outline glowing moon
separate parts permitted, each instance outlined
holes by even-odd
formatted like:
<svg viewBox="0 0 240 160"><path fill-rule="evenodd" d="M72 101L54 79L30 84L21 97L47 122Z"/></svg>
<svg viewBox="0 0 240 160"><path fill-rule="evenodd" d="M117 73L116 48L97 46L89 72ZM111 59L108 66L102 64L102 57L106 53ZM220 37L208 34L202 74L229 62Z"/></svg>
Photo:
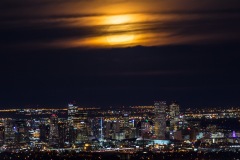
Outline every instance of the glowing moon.
<svg viewBox="0 0 240 160"><path fill-rule="evenodd" d="M106 38L107 36L107 42L111 45L117 45L130 44L134 39L134 35L131 29L130 25L127 24L131 22L130 21L132 17L128 15L117 15L115 16L109 16L107 20L108 24L111 24L107 31L108 32Z"/></svg>
<svg viewBox="0 0 240 160"><path fill-rule="evenodd" d="M106 23L109 24L110 24L114 25L127 23L131 21L132 17L129 15L116 15L114 16L110 16L106 19Z"/></svg>

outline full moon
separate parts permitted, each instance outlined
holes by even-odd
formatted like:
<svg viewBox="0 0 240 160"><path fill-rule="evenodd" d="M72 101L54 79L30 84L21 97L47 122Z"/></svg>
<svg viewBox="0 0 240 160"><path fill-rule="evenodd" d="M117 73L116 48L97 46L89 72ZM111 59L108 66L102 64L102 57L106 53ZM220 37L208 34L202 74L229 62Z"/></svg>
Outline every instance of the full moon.
<svg viewBox="0 0 240 160"><path fill-rule="evenodd" d="M108 29L107 32L106 39L107 37L107 42L111 45L120 45L129 44L134 40L134 36L135 37L130 24L131 23L131 19L132 17L128 15L118 15L116 16L112 16L107 19L108 24L111 25Z"/></svg>
<svg viewBox="0 0 240 160"><path fill-rule="evenodd" d="M114 25L127 23L131 22L131 18L132 19L131 15L115 15L113 16L108 16L105 21L106 24L109 24Z"/></svg>

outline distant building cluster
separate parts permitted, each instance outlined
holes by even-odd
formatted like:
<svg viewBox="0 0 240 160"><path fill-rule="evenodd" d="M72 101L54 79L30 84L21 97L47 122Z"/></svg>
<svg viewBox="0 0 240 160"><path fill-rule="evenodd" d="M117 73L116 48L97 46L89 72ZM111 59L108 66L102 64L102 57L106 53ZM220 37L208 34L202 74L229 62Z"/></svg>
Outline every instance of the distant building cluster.
<svg viewBox="0 0 240 160"><path fill-rule="evenodd" d="M165 101L155 101L152 106L110 107L106 109L96 108L82 108L73 103L68 104L67 108L63 109L16 109L0 112L3 113L7 112L12 115L8 117L2 117L0 123L0 152L9 151L16 152L24 150L36 151L59 150L92 151L116 151L133 152L141 150L147 150L156 152L165 151L207 151L217 150L236 149L240 148L240 133L236 125L240 125L235 113L233 114L229 113L234 109L228 109L226 113L210 110L192 110L188 109L184 112L180 112L180 106L175 101L168 105ZM229 121L234 121L235 128L230 125L226 126ZM226 118L221 116L227 115Z"/></svg>

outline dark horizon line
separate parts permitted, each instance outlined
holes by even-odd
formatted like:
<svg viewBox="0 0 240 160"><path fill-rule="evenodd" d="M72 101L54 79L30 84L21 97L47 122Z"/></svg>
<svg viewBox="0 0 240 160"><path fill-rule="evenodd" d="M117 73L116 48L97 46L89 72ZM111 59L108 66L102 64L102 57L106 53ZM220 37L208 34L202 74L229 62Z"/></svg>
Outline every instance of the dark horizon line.
<svg viewBox="0 0 240 160"><path fill-rule="evenodd" d="M16 105L16 107L13 107L13 105L6 107L3 105L0 106L0 110L2 110L7 109L5 110L12 109L44 109L42 108L51 109L65 109L69 106L67 105L72 103L70 102L63 105L38 105L40 104L34 105L19 105L21 106ZM167 105L169 105L174 102L176 102L180 107L180 109L184 109L185 110L189 108L191 109L195 109L220 108L224 108L222 109L229 108L240 108L240 105L223 105L219 106L215 105L204 105L188 106L180 105L182 104L175 101L168 102L167 100ZM154 100L152 104L133 105L97 105L82 105L78 103L74 104L80 108L97 108L104 109L113 108L111 109L117 108L115 109L120 108L126 107L128 108L134 106L154 106ZM157 100L160 101L162 100Z"/></svg>

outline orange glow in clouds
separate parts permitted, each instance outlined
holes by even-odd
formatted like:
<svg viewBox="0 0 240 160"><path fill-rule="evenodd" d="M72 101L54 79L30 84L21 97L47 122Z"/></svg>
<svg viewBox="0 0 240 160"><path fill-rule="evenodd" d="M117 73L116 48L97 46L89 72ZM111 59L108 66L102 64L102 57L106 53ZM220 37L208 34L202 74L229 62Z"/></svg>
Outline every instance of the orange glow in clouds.
<svg viewBox="0 0 240 160"><path fill-rule="evenodd" d="M119 35L108 36L107 39L107 40L109 44L118 44L129 43L133 41L134 39L134 35L130 34L121 34Z"/></svg>
<svg viewBox="0 0 240 160"><path fill-rule="evenodd" d="M106 31L108 32L106 36L107 42L111 45L116 45L129 44L134 41L134 33L133 33L130 31L131 29L129 25L125 25L132 22L133 17L130 15L113 15L115 16L110 16L106 17L105 23L109 24L110 26L108 30Z"/></svg>
<svg viewBox="0 0 240 160"><path fill-rule="evenodd" d="M122 24L132 22L130 21L134 18L130 15L113 15L115 16L110 16L106 17L105 23L106 22L108 24L116 25L117 24Z"/></svg>

